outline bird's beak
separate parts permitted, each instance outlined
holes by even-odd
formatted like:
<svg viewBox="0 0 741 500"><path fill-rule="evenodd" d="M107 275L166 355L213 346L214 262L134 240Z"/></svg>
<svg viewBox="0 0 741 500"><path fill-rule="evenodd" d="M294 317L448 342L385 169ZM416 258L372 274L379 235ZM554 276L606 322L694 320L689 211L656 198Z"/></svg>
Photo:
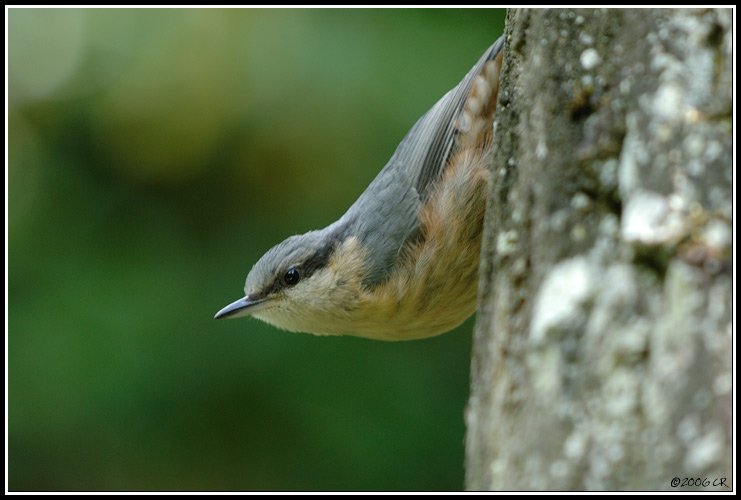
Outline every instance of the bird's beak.
<svg viewBox="0 0 741 500"><path fill-rule="evenodd" d="M266 302L268 299L264 298L256 299L251 299L248 295L228 305L216 313L213 319L232 318L241 317L251 315L259 309L257 306Z"/></svg>

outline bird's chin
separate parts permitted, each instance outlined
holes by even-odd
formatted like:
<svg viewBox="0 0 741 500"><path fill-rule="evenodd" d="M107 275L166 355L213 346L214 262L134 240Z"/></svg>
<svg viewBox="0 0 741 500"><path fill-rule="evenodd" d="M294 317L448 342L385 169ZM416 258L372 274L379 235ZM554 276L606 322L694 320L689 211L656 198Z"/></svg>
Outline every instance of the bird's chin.
<svg viewBox="0 0 741 500"><path fill-rule="evenodd" d="M278 304L265 304L265 305L251 314L254 318L279 328L291 331L298 331L295 324L292 320L292 316L276 306Z"/></svg>
<svg viewBox="0 0 741 500"><path fill-rule="evenodd" d="M307 320L306 316L298 314L284 307L277 307L278 304L271 304L252 314L253 317L278 328L293 332L299 332L314 333L312 326Z"/></svg>

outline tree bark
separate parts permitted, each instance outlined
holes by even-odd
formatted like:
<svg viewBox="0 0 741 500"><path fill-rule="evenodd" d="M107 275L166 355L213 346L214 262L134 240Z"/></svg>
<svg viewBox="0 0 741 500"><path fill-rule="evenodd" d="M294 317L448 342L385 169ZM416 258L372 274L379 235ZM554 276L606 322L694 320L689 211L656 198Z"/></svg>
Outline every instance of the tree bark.
<svg viewBox="0 0 741 500"><path fill-rule="evenodd" d="M466 411L466 488L472 490L731 490L733 225L732 106L732 13L730 9L676 10L516 10L508 12L504 66L496 117L492 181L485 224L478 317L474 335L471 396Z"/></svg>

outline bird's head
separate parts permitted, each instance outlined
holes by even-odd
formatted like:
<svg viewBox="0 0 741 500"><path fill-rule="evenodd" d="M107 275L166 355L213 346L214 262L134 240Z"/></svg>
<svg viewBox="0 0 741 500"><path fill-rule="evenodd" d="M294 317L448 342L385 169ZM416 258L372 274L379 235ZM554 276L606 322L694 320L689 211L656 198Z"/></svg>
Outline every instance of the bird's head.
<svg viewBox="0 0 741 500"><path fill-rule="evenodd" d="M216 318L233 318L245 316L252 316L287 330L321 334L332 333L332 321L338 317L350 312L356 307L363 276L364 259L356 239L352 237L345 238L337 231L330 228L290 237L269 250L253 267L248 274L245 284L245 296L222 309L216 314Z"/></svg>

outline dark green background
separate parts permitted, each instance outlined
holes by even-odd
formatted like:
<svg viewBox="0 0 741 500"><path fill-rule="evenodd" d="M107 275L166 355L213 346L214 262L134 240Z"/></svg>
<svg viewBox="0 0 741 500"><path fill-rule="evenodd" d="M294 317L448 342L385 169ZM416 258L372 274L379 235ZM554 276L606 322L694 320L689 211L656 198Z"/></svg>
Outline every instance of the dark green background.
<svg viewBox="0 0 741 500"><path fill-rule="evenodd" d="M11 9L8 14L9 90L8 125L8 469L10 490L441 490L463 488L463 414L468 392L471 319L455 331L430 340L396 343L285 333L250 319L217 322L211 318L218 309L241 296L245 274L264 251L287 236L324 226L338 218L383 166L412 123L461 78L503 30L502 10L69 10Z"/></svg>

